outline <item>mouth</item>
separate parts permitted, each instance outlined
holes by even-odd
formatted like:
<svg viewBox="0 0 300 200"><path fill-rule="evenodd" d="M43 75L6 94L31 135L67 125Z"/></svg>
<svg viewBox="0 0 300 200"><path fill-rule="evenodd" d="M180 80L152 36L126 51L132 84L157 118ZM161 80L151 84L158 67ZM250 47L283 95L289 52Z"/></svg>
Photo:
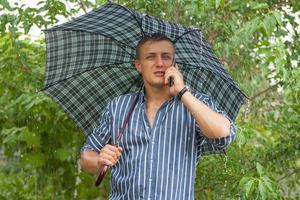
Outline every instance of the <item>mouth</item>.
<svg viewBox="0 0 300 200"><path fill-rule="evenodd" d="M164 77L165 72L163 71L157 71L153 73L156 75L154 76L160 77Z"/></svg>

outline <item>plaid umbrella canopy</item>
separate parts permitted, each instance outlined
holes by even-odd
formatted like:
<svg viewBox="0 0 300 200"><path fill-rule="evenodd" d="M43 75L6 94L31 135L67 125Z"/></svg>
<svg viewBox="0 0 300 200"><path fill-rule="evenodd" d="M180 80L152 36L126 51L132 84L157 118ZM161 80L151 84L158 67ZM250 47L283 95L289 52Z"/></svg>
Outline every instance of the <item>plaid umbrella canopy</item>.
<svg viewBox="0 0 300 200"><path fill-rule="evenodd" d="M137 92L143 80L134 67L133 63L137 43L143 36L155 33L162 33L172 40L176 47L176 61L179 65L184 77L185 82L192 90L204 93L212 97L216 102L219 108L227 113L231 119L235 120L239 110L246 97L223 67L203 37L200 30L192 27L187 27L164 21L158 18L146 15L117 4L109 2L101 7L61 25L45 30L47 49L47 58L45 82L43 91L58 102L84 132L87 136L97 124L102 109L115 97L130 92Z"/></svg>

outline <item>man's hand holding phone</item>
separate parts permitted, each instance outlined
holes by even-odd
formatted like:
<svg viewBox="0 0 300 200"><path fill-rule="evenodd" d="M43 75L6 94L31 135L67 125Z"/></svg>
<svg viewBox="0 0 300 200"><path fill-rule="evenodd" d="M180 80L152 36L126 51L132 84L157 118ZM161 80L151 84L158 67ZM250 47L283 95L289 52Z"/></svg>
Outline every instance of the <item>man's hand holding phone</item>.
<svg viewBox="0 0 300 200"><path fill-rule="evenodd" d="M179 69L178 65L176 64L172 66L171 66L166 70L165 75L165 84L168 84L170 88L170 91L171 95L175 96L183 89L185 85L184 84L183 76ZM170 82L172 83L170 87Z"/></svg>

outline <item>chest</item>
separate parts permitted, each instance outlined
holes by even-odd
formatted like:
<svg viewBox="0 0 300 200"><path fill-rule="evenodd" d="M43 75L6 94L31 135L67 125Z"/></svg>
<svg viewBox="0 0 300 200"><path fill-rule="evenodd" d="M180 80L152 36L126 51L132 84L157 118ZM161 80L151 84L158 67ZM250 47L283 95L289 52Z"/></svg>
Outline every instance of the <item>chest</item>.
<svg viewBox="0 0 300 200"><path fill-rule="evenodd" d="M148 107L148 109L145 104L143 105L138 105L134 110L130 118L120 142L120 144L129 155L133 149L133 152L140 152L147 146L152 147L153 142L157 147L163 145L163 149L174 149L175 146L182 147L184 151L189 145L189 147L193 146L193 140L191 140L195 132L195 124L190 114L186 112L184 107L170 106L152 107ZM114 120L112 124L113 142L117 138L126 116L127 112L118 109L116 116L123 116Z"/></svg>
<svg viewBox="0 0 300 200"><path fill-rule="evenodd" d="M151 127L152 129L153 127L153 126L156 114L157 114L157 110L147 110L146 113L147 118L149 123Z"/></svg>
<svg viewBox="0 0 300 200"><path fill-rule="evenodd" d="M147 105L146 112L147 119L149 123L151 128L153 128L154 123L155 119L156 116L160 106L158 105L153 105L151 106L152 105L148 106Z"/></svg>

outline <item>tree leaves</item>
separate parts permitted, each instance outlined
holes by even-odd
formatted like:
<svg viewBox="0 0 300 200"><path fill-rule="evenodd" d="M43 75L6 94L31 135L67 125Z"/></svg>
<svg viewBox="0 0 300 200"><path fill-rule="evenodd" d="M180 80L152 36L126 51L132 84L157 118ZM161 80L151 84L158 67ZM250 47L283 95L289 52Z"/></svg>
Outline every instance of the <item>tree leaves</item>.
<svg viewBox="0 0 300 200"><path fill-rule="evenodd" d="M225 0L215 0L215 7L217 10L220 6L223 10L225 5Z"/></svg>
<svg viewBox="0 0 300 200"><path fill-rule="evenodd" d="M56 150L55 149L54 156L54 157L60 161L70 161L72 158L72 154L74 154L73 149L71 149L68 147L66 148L60 148Z"/></svg>
<svg viewBox="0 0 300 200"><path fill-rule="evenodd" d="M266 9L270 7L269 6L267 3L265 3L251 2L251 8L254 10Z"/></svg>
<svg viewBox="0 0 300 200"><path fill-rule="evenodd" d="M295 34L293 43L283 39L289 31L284 27L289 23L292 27L296 27L295 16L282 12L282 7L286 5L296 6L293 11L299 10L299 1L246 1L240 0L232 1L218 0L196 1L171 0L147 1L132 1L120 0L119 3L125 3L129 6L151 15L160 16L171 21L175 20L174 13L179 17L179 23L200 27L226 67L242 89L255 98L250 101L247 112L243 107L237 120L238 134L237 139L227 152L227 159L219 155L204 157L200 162L197 175L195 199L270 199L295 198L288 193L294 190L300 178L298 171L300 150L299 145L300 138L299 133L300 104L299 99L300 89L299 50L299 34ZM3 12L0 17L0 145L6 156L13 161L0 166L0 199L76 199L73 194L77 193L79 199L95 199L99 194L98 189L92 188L93 177L79 171L77 161L84 137L60 107L39 91L42 87L45 61L45 41L31 41L23 36L35 25L43 29L58 23L61 16L71 19L82 9L77 1L72 0L62 1L56 0L38 1L37 6L33 8L11 3L6 0L0 0L0 8ZM81 1L87 9L95 7L107 2L103 0L91 1ZM107 180L101 190L101 198L108 199L109 184ZM271 84L273 78L284 91L279 94ZM80 178L81 183L75 185L75 178Z"/></svg>
<svg viewBox="0 0 300 200"><path fill-rule="evenodd" d="M12 8L10 6L7 0L0 0L0 4L3 8L9 10L10 12Z"/></svg>
<svg viewBox="0 0 300 200"><path fill-rule="evenodd" d="M262 165L260 163L256 163L256 165L257 175L254 175L250 177L249 176L245 177L242 178L239 183L239 188L241 188L244 193L241 193L244 198L248 199L253 197L256 196L256 199L261 199L265 200L268 198L272 197L272 199L274 199L278 198L277 184L269 178L264 170Z"/></svg>
<svg viewBox="0 0 300 200"><path fill-rule="evenodd" d="M276 17L275 17L274 13L271 13L267 15L263 20L260 26L263 28L263 33L268 36L270 36L273 32L277 23L278 22Z"/></svg>

